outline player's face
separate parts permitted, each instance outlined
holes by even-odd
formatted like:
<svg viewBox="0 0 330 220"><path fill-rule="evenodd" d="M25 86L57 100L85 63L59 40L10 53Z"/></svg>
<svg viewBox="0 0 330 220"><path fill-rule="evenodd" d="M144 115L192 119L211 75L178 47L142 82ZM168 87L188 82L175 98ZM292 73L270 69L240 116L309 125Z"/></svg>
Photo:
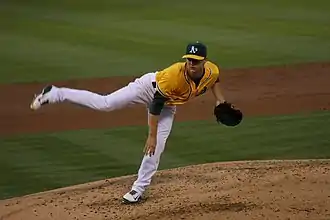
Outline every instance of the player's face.
<svg viewBox="0 0 330 220"><path fill-rule="evenodd" d="M197 60L189 58L187 60L186 58L187 67L189 75L193 78L198 78L202 76L203 75L203 71L205 60Z"/></svg>

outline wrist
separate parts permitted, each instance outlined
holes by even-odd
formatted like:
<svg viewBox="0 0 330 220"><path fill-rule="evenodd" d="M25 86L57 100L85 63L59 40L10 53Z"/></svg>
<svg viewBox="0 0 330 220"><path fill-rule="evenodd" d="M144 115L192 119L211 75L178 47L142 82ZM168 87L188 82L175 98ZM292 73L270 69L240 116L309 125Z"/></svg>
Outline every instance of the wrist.
<svg viewBox="0 0 330 220"><path fill-rule="evenodd" d="M218 105L222 103L226 103L226 100L222 99L224 100L218 100L216 101L216 105Z"/></svg>
<svg viewBox="0 0 330 220"><path fill-rule="evenodd" d="M157 135L151 132L149 132L148 137L149 138L156 138L157 136Z"/></svg>

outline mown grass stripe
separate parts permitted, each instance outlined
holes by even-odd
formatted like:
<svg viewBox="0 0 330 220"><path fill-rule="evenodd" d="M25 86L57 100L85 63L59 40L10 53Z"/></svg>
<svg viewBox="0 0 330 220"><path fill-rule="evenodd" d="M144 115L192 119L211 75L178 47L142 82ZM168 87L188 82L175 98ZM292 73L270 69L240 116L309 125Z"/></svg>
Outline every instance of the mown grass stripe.
<svg viewBox="0 0 330 220"><path fill-rule="evenodd" d="M138 75L163 68L180 59L187 41L202 40L209 45L209 57L224 68L275 65L290 63L321 61L327 61L329 57L330 45L329 10L329 4L288 3L281 1L263 3L259 1L232 3L213 0L206 5L204 9L208 16L194 16L199 13L199 2L193 1L188 5L183 2L173 1L152 3L148 2L118 1L107 2L99 0L87 7L87 2L71 3L54 1L50 0L46 4L40 1L27 2L17 1L6 2L0 9L1 36L0 41L0 57L3 61L0 82L48 81L81 77L99 77L119 75ZM181 17L182 10L191 12Z"/></svg>
<svg viewBox="0 0 330 220"><path fill-rule="evenodd" d="M69 181L73 181L78 180L78 181L82 178L91 178L92 172L88 173L89 172L85 173L83 168L78 166L83 161L74 160L76 155L69 151L66 150L75 147L69 142L59 142L58 140L50 138L47 136L42 136L38 137L33 137L15 140L13 139L5 142L10 144L6 146L7 150L8 157L17 157L21 160L16 165L17 168L22 169L27 169L36 175L44 176L52 181L60 184L66 181L67 178L70 178ZM70 171L71 175L68 177L63 178L62 175L65 175L65 171ZM13 151L7 148L13 148L14 146L17 150ZM80 159L84 160L83 155L79 155ZM21 154L22 151L25 154Z"/></svg>
<svg viewBox="0 0 330 220"><path fill-rule="evenodd" d="M144 126L133 126L107 130L82 130L78 132L77 131L52 134L55 136L62 139L69 140L73 143L80 146L82 150L91 150L96 151L100 154L108 156L111 159L115 160L117 164L122 167L117 168L126 170L125 167L129 166L133 169L129 169L127 174L135 173L138 169L141 161L143 157L143 151L145 143L147 136L147 128ZM175 155L166 155L167 159L173 162L185 164L184 158L180 158Z"/></svg>
<svg viewBox="0 0 330 220"><path fill-rule="evenodd" d="M190 164L229 160L263 159L292 158L308 158L312 157L319 158L330 158L329 144L330 140L330 131L326 128L330 121L329 112L323 112L316 114L303 114L295 116L286 116L251 118L247 118L242 125L236 128L229 128L206 122L194 123L184 123L177 126L173 131L174 134L169 142L170 153L176 154L178 157L189 158Z"/></svg>
<svg viewBox="0 0 330 220"><path fill-rule="evenodd" d="M0 179L0 198L3 199L24 194L28 194L32 192L42 191L43 189L56 188L61 186L54 182L47 177L38 175L31 170L24 168L19 167L21 166L15 166L14 157L7 158L1 157L0 166L0 172L2 176ZM18 160L16 163L20 163Z"/></svg>

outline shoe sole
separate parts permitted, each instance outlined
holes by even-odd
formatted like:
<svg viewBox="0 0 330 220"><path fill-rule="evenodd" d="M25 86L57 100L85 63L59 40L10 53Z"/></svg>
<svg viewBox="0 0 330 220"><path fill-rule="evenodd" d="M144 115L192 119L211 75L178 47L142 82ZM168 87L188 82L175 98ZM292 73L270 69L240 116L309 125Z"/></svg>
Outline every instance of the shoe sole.
<svg viewBox="0 0 330 220"><path fill-rule="evenodd" d="M42 105L50 103L47 101L43 103L40 103L39 99L41 99L43 95L49 92L52 88L52 86L48 86L43 89L43 90L40 94L36 95L35 96L33 100L30 105L30 107L32 110L36 110L40 108Z"/></svg>
<svg viewBox="0 0 330 220"><path fill-rule="evenodd" d="M39 102L39 100L42 96L42 94L38 94L40 95L35 95L35 97L32 102L31 101L30 107L32 110L36 110L40 108L42 104Z"/></svg>

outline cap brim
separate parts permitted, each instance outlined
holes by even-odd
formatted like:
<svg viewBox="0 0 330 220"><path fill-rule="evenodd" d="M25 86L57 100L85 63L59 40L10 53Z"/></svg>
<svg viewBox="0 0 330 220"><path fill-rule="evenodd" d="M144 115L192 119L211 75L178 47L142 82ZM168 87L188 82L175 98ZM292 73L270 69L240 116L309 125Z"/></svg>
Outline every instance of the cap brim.
<svg viewBox="0 0 330 220"><path fill-rule="evenodd" d="M201 56L191 54L187 54L182 57L183 58L189 58L197 60L204 60L205 58Z"/></svg>

